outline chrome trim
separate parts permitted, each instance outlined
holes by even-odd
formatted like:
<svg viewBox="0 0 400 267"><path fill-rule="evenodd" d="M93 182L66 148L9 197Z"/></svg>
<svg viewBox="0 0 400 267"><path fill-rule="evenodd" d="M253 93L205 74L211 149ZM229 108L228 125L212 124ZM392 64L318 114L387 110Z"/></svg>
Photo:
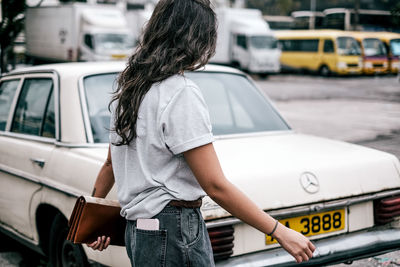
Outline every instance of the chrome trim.
<svg viewBox="0 0 400 267"><path fill-rule="evenodd" d="M11 104L10 108L10 112L9 112L6 124L5 131L10 131L11 129L12 121L15 113L15 109L19 98L20 92L21 92L24 81L24 77L22 76L16 79L20 79L19 82L19 84L15 92L14 97Z"/></svg>
<svg viewBox="0 0 400 267"><path fill-rule="evenodd" d="M7 132L0 132L0 136L5 136L15 138L32 141L40 142L49 144L53 144L55 143L55 139L54 138L42 137L44 136L31 135L19 133L9 132L9 131Z"/></svg>
<svg viewBox="0 0 400 267"><path fill-rule="evenodd" d="M86 99L86 94L84 89L83 80L85 76L81 76L78 81L78 91L80 100L82 117L83 119L86 137L88 143L93 144L94 140L90 122L90 118Z"/></svg>
<svg viewBox="0 0 400 267"><path fill-rule="evenodd" d="M54 85L53 87L55 106L54 105L55 113L55 131L56 129L55 137L57 141L61 141L61 123L60 96L61 84L60 86L61 81L60 76L58 72L54 71L54 74L56 78L56 81L54 81Z"/></svg>
<svg viewBox="0 0 400 267"><path fill-rule="evenodd" d="M116 78L120 73L120 71L114 72L116 71L104 71L106 72L101 72L89 74L84 74L79 77L78 82L78 87L80 100L81 104L81 108L84 124L87 140L89 144L95 144L92 130L90 120L89 111L86 100L86 93L84 89L84 79L88 77L102 75L115 74Z"/></svg>
<svg viewBox="0 0 400 267"><path fill-rule="evenodd" d="M269 131L258 132L248 133L233 134L219 135L215 135L214 138L216 140L232 139L237 138L256 137L267 136L283 134L291 134L296 132L290 129L289 130L285 130Z"/></svg>
<svg viewBox="0 0 400 267"><path fill-rule="evenodd" d="M291 208L266 211L268 214L277 219L281 219L290 217L294 217L306 214L331 210L346 207L360 203L371 201L381 198L388 197L394 195L400 195L400 189L394 189L396 190L385 191L374 193L368 195L350 198L338 200L331 201L324 203L319 203L307 205ZM230 217L232 218L217 219L214 221L210 221L206 222L207 228L209 229L228 225L232 225L241 223L240 219Z"/></svg>
<svg viewBox="0 0 400 267"><path fill-rule="evenodd" d="M283 248L271 249L235 256L223 261L215 263L217 267L227 266L232 267L237 266L244 267L273 266L277 267L286 266L323 266L367 257L382 254L390 251L397 250L400 246L400 229L384 229L380 228L378 229L368 230L360 232L356 232L344 235L335 236L312 241L317 248L313 255L313 258L308 262L304 262L299 264L295 262L293 257L286 252Z"/></svg>
<svg viewBox="0 0 400 267"><path fill-rule="evenodd" d="M0 222L0 232L1 232L6 235L24 245L32 249L42 255L46 255L45 254L39 245L39 242L34 240L30 239L9 226L5 224Z"/></svg>
<svg viewBox="0 0 400 267"><path fill-rule="evenodd" d="M59 99L60 81L58 73L54 71L49 72L44 72L24 73L26 74L19 73L15 74L11 74L5 77L2 81L7 80L20 79L20 83L15 94L12 104L10 108L11 112L9 114L7 121L5 132L0 131L0 135L5 134L11 133L11 128L13 119L15 114L16 108L21 91L25 81L25 79L36 78L51 78L53 82L53 87L52 89L54 94L54 98L55 104L54 102L55 112L55 139L60 141L60 120ZM37 139L31 137L35 137L31 135L13 133L14 134L18 134L14 137L22 138L26 138L26 139L38 141ZM53 138L48 138L42 137L40 138L45 138L44 140Z"/></svg>
<svg viewBox="0 0 400 267"><path fill-rule="evenodd" d="M6 78L19 75L38 74L42 74L53 73L56 71L53 69L47 69L37 70L33 70L28 67L28 69L26 70L13 70L13 71L8 73L1 77L2 79L5 78Z"/></svg>
<svg viewBox="0 0 400 267"><path fill-rule="evenodd" d="M87 143L71 143L59 142L55 142L55 145L59 147L74 148L108 148L109 144L107 143L91 143L93 144Z"/></svg>
<svg viewBox="0 0 400 267"><path fill-rule="evenodd" d="M69 196L78 197L82 195L87 195L88 193L73 189L66 186L62 184L49 179L40 178L26 173L4 165L0 164L0 172L3 172L17 177L37 184L44 187L52 189L65 194Z"/></svg>

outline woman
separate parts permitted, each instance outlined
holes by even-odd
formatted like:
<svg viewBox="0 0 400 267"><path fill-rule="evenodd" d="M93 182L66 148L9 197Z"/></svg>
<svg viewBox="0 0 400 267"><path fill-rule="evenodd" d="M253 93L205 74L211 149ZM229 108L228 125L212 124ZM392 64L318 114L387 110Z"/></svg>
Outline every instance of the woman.
<svg viewBox="0 0 400 267"><path fill-rule="evenodd" d="M108 157L97 178L93 195L97 197L105 197L116 180L119 201L121 205L121 215L127 219L125 239L127 252L133 266L214 266L211 245L203 219L200 214L201 198L206 194L234 216L267 234L271 234L299 263L310 259L315 247L306 237L284 226L260 209L238 189L226 179L222 171L212 143L213 139L208 110L198 87L184 76L184 71L194 70L204 66L215 51L216 39L216 18L208 0L160 0L144 31L143 39L118 80L119 87L110 104L112 129ZM103 236L88 246L100 250L106 249L110 242L109 238Z"/></svg>

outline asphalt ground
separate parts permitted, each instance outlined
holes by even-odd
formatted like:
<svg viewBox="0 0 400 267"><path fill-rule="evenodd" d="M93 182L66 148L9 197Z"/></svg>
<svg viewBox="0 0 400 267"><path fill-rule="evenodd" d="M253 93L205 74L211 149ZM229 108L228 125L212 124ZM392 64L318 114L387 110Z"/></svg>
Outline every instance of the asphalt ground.
<svg viewBox="0 0 400 267"><path fill-rule="evenodd" d="M256 83L269 97L285 119L289 122L293 130L304 133L351 142L391 153L400 158L400 84L396 76L346 77L330 77L326 78L310 75L274 75L264 80L254 77ZM47 266L45 259L39 257L34 253L0 234L0 267L14 267L18 266L41 267ZM389 253L357 261L350 264L339 264L334 266L368 267L377 266L400 266L400 250Z"/></svg>

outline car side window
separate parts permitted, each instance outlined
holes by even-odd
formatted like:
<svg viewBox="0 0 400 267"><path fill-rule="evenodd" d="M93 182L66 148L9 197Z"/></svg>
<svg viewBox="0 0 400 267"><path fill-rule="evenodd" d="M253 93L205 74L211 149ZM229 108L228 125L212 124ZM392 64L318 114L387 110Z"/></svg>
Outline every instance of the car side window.
<svg viewBox="0 0 400 267"><path fill-rule="evenodd" d="M50 96L47 104L47 108L45 114L41 136L47 137L50 138L55 138L55 116L54 97L54 90L51 90Z"/></svg>
<svg viewBox="0 0 400 267"><path fill-rule="evenodd" d="M17 80L11 80L5 81L0 84L0 131L4 131L5 129L10 110L11 105L14 98L15 93L18 87L20 81L19 79Z"/></svg>
<svg viewBox="0 0 400 267"><path fill-rule="evenodd" d="M44 116L46 112L47 106L53 86L53 82L51 78L27 78L24 82L18 101L12 124L11 131L16 133L20 133L32 135L41 135L42 126L44 122Z"/></svg>
<svg viewBox="0 0 400 267"><path fill-rule="evenodd" d="M325 40L324 42L324 46L323 51L326 53L334 53L334 48L333 41L331 40Z"/></svg>
<svg viewBox="0 0 400 267"><path fill-rule="evenodd" d="M247 49L247 47L246 36L244 35L237 35L237 45L243 48L243 49Z"/></svg>
<svg viewBox="0 0 400 267"><path fill-rule="evenodd" d="M93 39L92 35L88 34L85 34L84 38L84 42L89 48L93 49L94 47L93 43Z"/></svg>

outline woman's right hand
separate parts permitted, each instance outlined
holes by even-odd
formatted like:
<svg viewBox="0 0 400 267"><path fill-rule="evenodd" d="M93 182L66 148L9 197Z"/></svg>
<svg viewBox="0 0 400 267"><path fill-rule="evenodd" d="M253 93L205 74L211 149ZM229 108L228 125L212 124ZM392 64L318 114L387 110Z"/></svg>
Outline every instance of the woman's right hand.
<svg viewBox="0 0 400 267"><path fill-rule="evenodd" d="M310 240L303 235L279 223L279 224L275 232L272 236L279 242L284 249L296 259L297 263L304 262L302 261L307 261L312 257L314 252L316 248Z"/></svg>
<svg viewBox="0 0 400 267"><path fill-rule="evenodd" d="M98 237L97 240L92 243L86 245L89 247L93 249L93 250L97 250L101 251L105 249L109 246L110 242L110 237L102 236L103 237Z"/></svg>

